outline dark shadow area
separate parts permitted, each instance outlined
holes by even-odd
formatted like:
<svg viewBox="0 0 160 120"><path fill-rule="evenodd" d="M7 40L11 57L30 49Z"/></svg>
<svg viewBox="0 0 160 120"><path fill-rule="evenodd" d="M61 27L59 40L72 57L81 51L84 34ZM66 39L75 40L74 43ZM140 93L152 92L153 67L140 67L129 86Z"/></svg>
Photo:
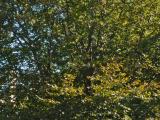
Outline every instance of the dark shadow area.
<svg viewBox="0 0 160 120"><path fill-rule="evenodd" d="M125 98L120 101L121 104L129 109L125 114L126 114L132 118L132 120L145 120L147 118L153 118L155 117L155 113L153 112L153 108L158 105L160 105L157 101L158 100L153 100L153 99L149 102L144 102L141 98L128 96L128 97Z"/></svg>
<svg viewBox="0 0 160 120"><path fill-rule="evenodd" d="M154 112L155 108L158 109L160 108L160 98L158 97L154 97L148 102L143 101L142 99L134 96L128 96L118 101L114 102L110 98L106 97L96 96L91 97L79 96L72 97L68 96L59 96L57 99L60 103L56 105L48 106L42 104L35 101L31 101L35 103L33 104L35 105L31 104L25 109L20 109L16 108L11 109L9 106L5 106L1 112L0 115L1 116L5 117L5 120L57 120L104 120L108 119L115 120L121 120L125 118L127 116L133 120L144 120L148 118L159 118L160 116L157 112L159 111Z"/></svg>

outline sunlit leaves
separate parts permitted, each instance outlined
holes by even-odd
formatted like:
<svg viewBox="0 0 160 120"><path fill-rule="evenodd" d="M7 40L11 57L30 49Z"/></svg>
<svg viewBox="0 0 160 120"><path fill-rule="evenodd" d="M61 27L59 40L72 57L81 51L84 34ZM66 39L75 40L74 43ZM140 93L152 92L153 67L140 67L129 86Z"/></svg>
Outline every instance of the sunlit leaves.
<svg viewBox="0 0 160 120"><path fill-rule="evenodd" d="M0 90L0 110L0 118L15 119L83 119L141 119L160 118L159 111L159 97L160 93L159 89L160 65L160 48L159 37L160 25L159 0L69 0L60 0L48 1L44 0L36 1L22 1L14 0L12 1L1 1L0 10L1 27L0 52L0 79L3 85ZM17 79L13 87L17 90L12 90L11 82L15 77ZM86 94L85 89L92 88L93 94ZM15 96L15 103L9 102L11 96ZM91 86L86 86L87 81ZM4 105L2 102L6 100ZM75 84L81 84L78 86Z"/></svg>

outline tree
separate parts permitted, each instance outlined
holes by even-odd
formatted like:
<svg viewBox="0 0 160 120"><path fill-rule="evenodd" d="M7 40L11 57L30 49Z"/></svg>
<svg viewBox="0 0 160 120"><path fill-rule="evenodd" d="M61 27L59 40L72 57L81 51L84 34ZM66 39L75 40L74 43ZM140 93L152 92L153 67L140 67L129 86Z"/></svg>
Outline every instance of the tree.
<svg viewBox="0 0 160 120"><path fill-rule="evenodd" d="M129 84L133 84L135 80L148 81L159 80L160 72L160 48L160 25L159 0L90 0L86 1L82 0L65 0L43 1L45 0L36 1L2 0L0 3L0 24L1 28L0 39L0 77L2 89L7 86L6 90L2 90L1 93L2 99L6 100L6 106L14 108L16 106L21 106L21 103L33 105L35 100L43 101L55 98L58 96L65 96L61 92L68 93L63 90L67 80L70 79L69 87L75 90L79 91L83 88L81 96L96 96L96 86L105 87L101 84L110 80L112 81L116 80L120 81L127 78ZM51 94L53 88L58 93ZM10 102L13 101L10 96L14 96L14 102ZM95 82L99 81L98 86Z"/></svg>

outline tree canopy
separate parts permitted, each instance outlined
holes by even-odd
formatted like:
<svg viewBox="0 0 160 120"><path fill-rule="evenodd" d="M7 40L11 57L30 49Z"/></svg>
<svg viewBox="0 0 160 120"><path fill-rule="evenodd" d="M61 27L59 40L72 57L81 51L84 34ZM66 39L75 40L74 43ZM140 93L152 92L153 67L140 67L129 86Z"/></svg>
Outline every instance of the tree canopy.
<svg viewBox="0 0 160 120"><path fill-rule="evenodd" d="M38 119L48 120L53 119L127 119L140 120L145 119L160 118L159 112L160 108L159 100L160 96L159 84L160 76L160 0L37 0L33 1L29 0L1 0L0 3L0 118L5 119L21 120Z"/></svg>

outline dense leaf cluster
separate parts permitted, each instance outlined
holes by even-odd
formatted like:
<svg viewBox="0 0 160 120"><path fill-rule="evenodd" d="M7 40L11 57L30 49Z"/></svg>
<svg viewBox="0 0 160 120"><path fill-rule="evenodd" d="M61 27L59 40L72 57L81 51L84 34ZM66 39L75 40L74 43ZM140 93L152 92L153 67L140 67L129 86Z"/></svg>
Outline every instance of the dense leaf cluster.
<svg viewBox="0 0 160 120"><path fill-rule="evenodd" d="M123 119L127 120L160 119L159 111L160 107L159 101L160 97L159 83L160 77L160 0L34 0L1 0L0 3L0 118L6 120L50 120L54 119L63 120L77 119L81 120L100 119Z"/></svg>

